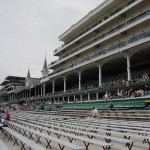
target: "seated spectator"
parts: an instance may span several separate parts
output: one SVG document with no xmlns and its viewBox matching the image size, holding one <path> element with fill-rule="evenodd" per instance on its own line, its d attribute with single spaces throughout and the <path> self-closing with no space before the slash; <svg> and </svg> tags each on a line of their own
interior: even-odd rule
<svg viewBox="0 0 150 150">
<path fill-rule="evenodd" d="M 6 111 L 5 118 L 5 120 L 10 120 L 10 113 L 9 115 L 8 111 Z"/>
<path fill-rule="evenodd" d="M 111 112 L 113 108 L 113 104 L 110 102 L 108 106 L 108 112 Z"/>
<path fill-rule="evenodd" d="M 6 119 L 2 118 L 1 114 L 0 117 L 0 124 L 2 124 L 2 125 L 0 128 L 1 129 L 1 127 L 6 127 L 8 126 L 8 121 Z"/>
<path fill-rule="evenodd" d="M 93 117 L 93 118 L 97 117 L 98 113 L 98 111 L 94 106 L 88 118 Z"/>
</svg>

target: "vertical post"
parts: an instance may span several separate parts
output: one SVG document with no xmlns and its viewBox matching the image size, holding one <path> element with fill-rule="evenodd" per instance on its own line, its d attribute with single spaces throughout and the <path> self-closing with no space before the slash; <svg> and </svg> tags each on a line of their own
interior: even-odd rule
<svg viewBox="0 0 150 150">
<path fill-rule="evenodd" d="M 128 81 L 132 80 L 131 79 L 131 75 L 130 64 L 130 57 L 132 56 L 128 55 L 126 56 L 127 60 L 127 73 Z"/>
<path fill-rule="evenodd" d="M 66 91 L 66 77 L 63 78 L 64 82 L 64 94 Z"/>
<path fill-rule="evenodd" d="M 129 82 L 131 79 L 131 73 L 130 66 L 131 68 L 130 61 L 131 56 L 135 53 L 127 53 L 123 52 L 125 53 L 121 52 L 123 56 L 127 59 L 127 78 Z"/>
<path fill-rule="evenodd" d="M 43 95 L 42 90 L 42 84 L 41 87 L 41 97 Z"/>
<path fill-rule="evenodd" d="M 69 101 L 69 95 L 68 97 L 68 103 Z"/>
<path fill-rule="evenodd" d="M 45 88 L 46 84 L 44 82 L 43 87 L 43 96 L 45 96 Z"/>
<path fill-rule="evenodd" d="M 98 92 L 96 92 L 96 100 L 98 100 L 99 99 Z"/>
<path fill-rule="evenodd" d="M 90 94 L 88 92 L 88 102 L 90 99 Z"/>
<path fill-rule="evenodd" d="M 74 96 L 74 102 L 76 99 L 75 94 Z"/>
<path fill-rule="evenodd" d="M 79 90 L 81 90 L 81 72 L 78 73 L 79 79 Z"/>
<path fill-rule="evenodd" d="M 55 80 L 53 80 L 52 83 L 52 92 L 54 95 L 55 91 Z"/>
<path fill-rule="evenodd" d="M 99 87 L 102 87 L 102 70 L 101 72 L 102 65 L 100 64 L 98 65 L 99 71 Z"/>
</svg>

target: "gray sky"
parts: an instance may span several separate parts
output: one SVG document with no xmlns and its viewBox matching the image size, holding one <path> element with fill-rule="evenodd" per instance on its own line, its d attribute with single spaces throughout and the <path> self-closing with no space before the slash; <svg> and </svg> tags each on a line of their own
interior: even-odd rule
<svg viewBox="0 0 150 150">
<path fill-rule="evenodd" d="M 41 72 L 46 54 L 48 65 L 52 61 L 56 60 L 58 58 L 53 56 L 53 51 L 63 43 L 59 41 L 58 37 L 75 23 L 83 17 L 90 11 L 99 5 L 99 4 L 105 0 L 0 0 L 0 83 L 2 83 L 6 77 L 10 75 L 15 76 L 21 76 L 26 77 L 27 71 L 29 67 L 32 78 L 41 77 Z"/>
</svg>

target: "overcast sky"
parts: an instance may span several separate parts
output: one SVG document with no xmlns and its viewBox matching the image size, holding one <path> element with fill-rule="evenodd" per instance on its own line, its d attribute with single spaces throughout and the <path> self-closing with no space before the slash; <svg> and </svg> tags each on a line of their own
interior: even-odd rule
<svg viewBox="0 0 150 150">
<path fill-rule="evenodd" d="M 0 83 L 2 83 L 6 77 L 10 75 L 15 76 L 19 76 L 26 77 L 27 72 L 29 67 L 32 78 L 41 77 L 41 73 L 46 53 L 47 62 L 48 64 L 52 61 L 56 60 L 58 58 L 53 56 L 53 51 L 63 43 L 59 41 L 58 37 L 74 24 L 87 14 L 90 11 L 95 8 L 105 0 L 0 0 Z"/>
</svg>

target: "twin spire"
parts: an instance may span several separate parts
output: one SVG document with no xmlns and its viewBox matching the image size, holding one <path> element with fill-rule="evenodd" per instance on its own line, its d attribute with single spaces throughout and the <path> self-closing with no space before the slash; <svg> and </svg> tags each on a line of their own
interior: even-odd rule
<svg viewBox="0 0 150 150">
<path fill-rule="evenodd" d="M 45 59 L 42 71 L 41 70 L 42 74 L 42 78 L 47 76 L 49 72 L 47 64 L 46 56 Z M 29 83 L 31 79 L 30 70 L 28 69 L 26 80 L 26 86 L 29 86 Z"/>
<path fill-rule="evenodd" d="M 29 89 L 31 79 L 30 72 L 29 68 L 28 71 L 26 79 L 26 85 Z"/>
<path fill-rule="evenodd" d="M 47 61 L 45 56 L 45 59 L 42 71 L 41 71 L 42 73 L 42 77 L 46 77 L 48 75 L 49 71 L 47 65 Z"/>
<path fill-rule="evenodd" d="M 28 68 L 28 71 L 26 79 L 30 79 L 31 78 L 30 74 L 30 70 Z"/>
</svg>

